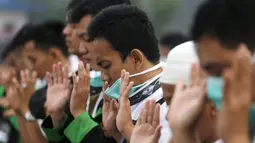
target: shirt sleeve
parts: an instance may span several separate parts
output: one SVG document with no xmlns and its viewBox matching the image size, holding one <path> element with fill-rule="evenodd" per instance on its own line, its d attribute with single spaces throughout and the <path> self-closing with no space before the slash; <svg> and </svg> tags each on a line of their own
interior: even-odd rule
<svg viewBox="0 0 255 143">
<path fill-rule="evenodd" d="M 53 125 L 52 120 L 50 116 L 49 116 L 43 121 L 42 126 L 42 128 L 47 138 L 50 142 L 59 142 L 61 141 L 62 143 L 65 138 L 64 133 L 65 128 L 71 123 L 73 119 L 72 116 L 65 116 L 64 120 L 63 120 L 57 128 L 54 128 Z"/>
</svg>

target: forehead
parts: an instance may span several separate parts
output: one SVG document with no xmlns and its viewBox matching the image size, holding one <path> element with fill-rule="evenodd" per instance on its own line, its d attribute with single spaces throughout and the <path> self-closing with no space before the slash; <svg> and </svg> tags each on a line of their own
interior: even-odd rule
<svg viewBox="0 0 255 143">
<path fill-rule="evenodd" d="M 88 26 L 91 21 L 92 17 L 89 15 L 85 16 L 80 20 L 80 22 L 78 24 L 78 28 L 80 28 L 84 30 L 86 30 Z"/>
<path fill-rule="evenodd" d="M 219 41 L 213 38 L 207 37 L 203 37 L 201 38 L 200 38 L 197 44 L 198 48 L 198 54 L 200 59 L 200 63 L 201 65 L 205 65 L 211 63 L 216 63 L 227 64 L 231 63 L 231 62 L 235 55 L 235 50 L 231 50 L 231 49 L 226 47 L 219 43 Z"/>
<path fill-rule="evenodd" d="M 118 54 L 118 52 L 113 49 L 111 44 L 109 42 L 102 38 L 97 38 L 99 39 L 96 39 L 88 43 L 88 48 L 90 52 L 92 57 L 101 58 L 107 58 L 109 60 L 113 60 Z"/>
</svg>

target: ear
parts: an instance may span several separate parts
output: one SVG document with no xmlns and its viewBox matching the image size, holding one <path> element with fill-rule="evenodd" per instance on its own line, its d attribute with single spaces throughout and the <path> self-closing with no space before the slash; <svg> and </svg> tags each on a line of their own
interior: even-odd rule
<svg viewBox="0 0 255 143">
<path fill-rule="evenodd" d="M 140 50 L 136 49 L 135 49 L 131 51 L 130 56 L 133 60 L 134 64 L 139 66 L 140 68 L 143 64 L 145 59 L 143 54 Z"/>
<path fill-rule="evenodd" d="M 52 47 L 51 49 L 50 47 L 49 54 L 52 58 L 55 63 L 63 61 L 65 58 L 65 57 L 62 52 L 63 51 L 61 51 L 57 48 L 56 47 Z"/>
</svg>

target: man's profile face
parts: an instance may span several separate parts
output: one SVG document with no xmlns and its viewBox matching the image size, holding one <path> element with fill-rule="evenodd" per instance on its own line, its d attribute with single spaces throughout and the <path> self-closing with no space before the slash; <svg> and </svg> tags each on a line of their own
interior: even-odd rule
<svg viewBox="0 0 255 143">
<path fill-rule="evenodd" d="M 63 33 L 65 37 L 66 43 L 68 47 L 69 53 L 77 55 L 81 61 L 82 60 L 85 64 L 88 63 L 90 58 L 86 55 L 88 55 L 88 51 L 86 46 L 84 46 L 80 47 L 80 43 L 83 42 L 83 43 L 87 41 L 83 41 L 79 34 L 81 34 L 85 32 L 87 32 L 87 27 L 89 24 L 91 20 L 91 16 L 89 15 L 87 15 L 82 18 L 79 23 L 68 23 L 65 28 L 64 27 Z M 69 19 L 66 20 L 69 21 Z"/>
<path fill-rule="evenodd" d="M 27 42 L 22 50 L 22 55 L 23 55 L 26 66 L 30 71 L 36 71 L 39 78 L 44 78 L 45 75 L 47 71 L 51 72 L 52 63 L 53 65 L 54 63 L 54 59 L 53 59 L 51 54 L 41 50 L 40 48 L 36 48 L 34 41 L 30 41 L 28 42 Z"/>
<path fill-rule="evenodd" d="M 209 75 L 214 76 L 221 76 L 223 72 L 227 67 L 231 67 L 232 61 L 234 59 L 236 51 L 234 50 L 228 49 L 224 46 L 218 42 L 219 41 L 215 39 L 210 37 L 204 36 L 197 41 L 198 51 L 199 52 L 197 52 L 200 59 L 200 64 L 201 66 Z"/>
<path fill-rule="evenodd" d="M 120 56 L 119 52 L 115 51 L 112 47 L 112 46 L 109 42 L 102 38 L 98 38 L 89 43 L 88 44 L 89 54 L 90 52 L 91 57 L 93 57 L 92 63 L 96 63 L 96 69 L 102 72 L 102 79 L 103 81 L 107 81 L 110 86 L 121 76 L 121 72 L 124 68 L 125 69 L 131 74 L 135 74 L 134 63 L 131 57 L 128 56 L 125 60 L 124 63 L 122 60 Z"/>
</svg>

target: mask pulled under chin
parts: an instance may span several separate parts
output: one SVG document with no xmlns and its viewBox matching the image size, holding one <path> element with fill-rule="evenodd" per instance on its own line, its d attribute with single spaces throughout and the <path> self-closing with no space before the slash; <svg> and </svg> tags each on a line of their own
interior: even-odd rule
<svg viewBox="0 0 255 143">
<path fill-rule="evenodd" d="M 107 88 L 105 91 L 105 94 L 109 96 L 109 97 L 114 99 L 118 99 L 118 98 L 120 95 L 121 79 L 119 78 L 120 79 L 116 80 L 112 86 Z M 146 74 L 147 73 L 154 71 L 162 67 L 163 65 L 163 63 L 160 63 L 146 70 L 139 73 L 128 76 L 131 77 L 129 78 L 134 77 Z M 132 88 L 130 93 L 129 96 L 133 96 L 134 93 L 139 89 L 144 86 L 147 82 L 144 82 L 144 83 L 137 85 L 133 87 Z"/>
</svg>

